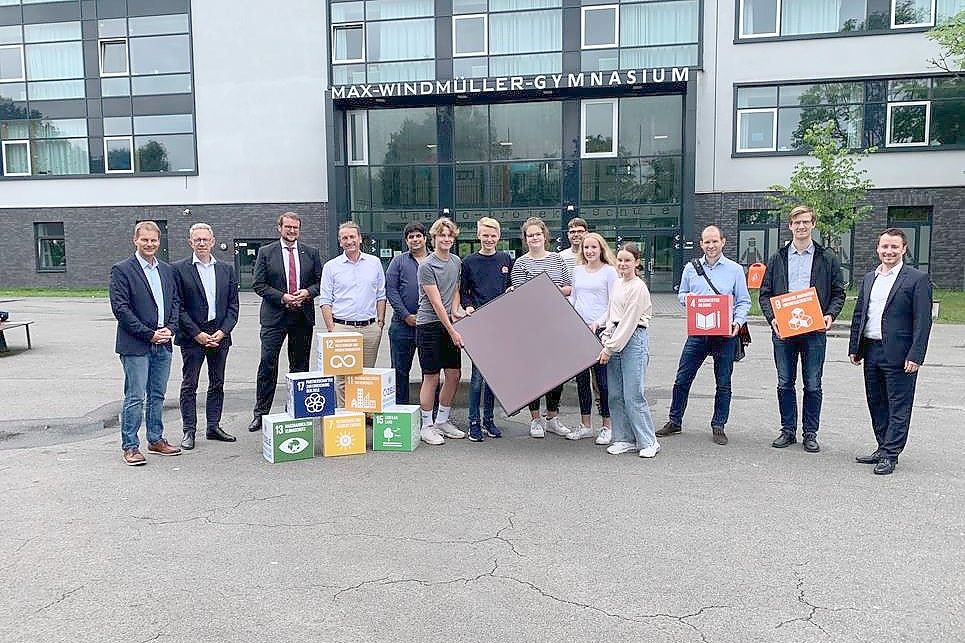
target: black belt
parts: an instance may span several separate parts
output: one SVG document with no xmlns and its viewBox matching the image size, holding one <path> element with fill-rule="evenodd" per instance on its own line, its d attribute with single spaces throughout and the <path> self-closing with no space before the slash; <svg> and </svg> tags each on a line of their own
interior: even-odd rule
<svg viewBox="0 0 965 643">
<path fill-rule="evenodd" d="M 334 323 L 342 325 L 357 327 L 364 327 L 370 325 L 376 321 L 374 317 L 367 320 L 359 321 L 352 321 L 333 318 Z"/>
<path fill-rule="evenodd" d="M 878 339 L 874 339 L 865 337 L 865 341 L 869 343 L 882 344 L 883 344 L 883 340 Z"/>
</svg>

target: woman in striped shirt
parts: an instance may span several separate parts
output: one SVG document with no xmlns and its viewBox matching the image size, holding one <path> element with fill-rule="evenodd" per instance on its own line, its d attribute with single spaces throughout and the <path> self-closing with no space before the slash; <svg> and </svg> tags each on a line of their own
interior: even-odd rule
<svg viewBox="0 0 965 643">
<path fill-rule="evenodd" d="M 546 243 L 550 233 L 541 218 L 531 217 L 525 221 L 521 229 L 523 240 L 529 250 L 526 254 L 516 259 L 511 274 L 512 287 L 517 288 L 531 279 L 545 272 L 557 286 L 565 297 L 571 294 L 572 278 L 568 265 L 558 253 L 546 251 Z M 546 393 L 546 419 L 541 418 L 539 397 L 529 404 L 531 415 L 530 437 L 543 438 L 547 430 L 565 437 L 570 432 L 558 418 L 559 406 L 563 385 L 561 384 Z"/>
</svg>

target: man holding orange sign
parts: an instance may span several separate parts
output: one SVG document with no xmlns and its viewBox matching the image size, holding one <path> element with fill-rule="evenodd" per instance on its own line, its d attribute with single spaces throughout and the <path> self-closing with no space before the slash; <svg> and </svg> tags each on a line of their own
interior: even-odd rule
<svg viewBox="0 0 965 643">
<path fill-rule="evenodd" d="M 804 385 L 802 410 L 803 448 L 812 454 L 821 450 L 816 438 L 823 398 L 822 379 L 827 339 L 825 333 L 842 309 L 845 299 L 845 288 L 839 259 L 829 250 L 813 241 L 811 235 L 816 223 L 815 211 L 806 206 L 797 206 L 789 213 L 788 226 L 792 234 L 792 241 L 774 254 L 769 261 L 759 292 L 759 303 L 763 313 L 773 328 L 772 339 L 778 383 L 777 394 L 781 420 L 781 433 L 771 444 L 778 449 L 796 443 L 798 414 L 795 384 L 799 357 Z"/>
</svg>

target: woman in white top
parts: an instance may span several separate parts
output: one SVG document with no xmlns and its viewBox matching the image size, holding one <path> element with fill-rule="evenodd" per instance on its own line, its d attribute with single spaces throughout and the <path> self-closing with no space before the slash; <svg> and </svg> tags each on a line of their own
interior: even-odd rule
<svg viewBox="0 0 965 643">
<path fill-rule="evenodd" d="M 610 409 L 613 417 L 613 442 L 606 450 L 613 455 L 638 450 L 641 457 L 652 458 L 662 449 L 655 437 L 655 429 L 649 406 L 645 396 L 646 370 L 649 360 L 649 344 L 647 328 L 652 315 L 652 303 L 648 287 L 637 274 L 640 258 L 639 250 L 634 243 L 626 243 L 617 254 L 617 271 L 619 276 L 610 293 L 607 322 L 602 338 L 603 348 L 598 361 L 607 365 Z"/>
<path fill-rule="evenodd" d="M 612 251 L 602 236 L 596 233 L 588 233 L 578 247 L 573 275 L 573 286 L 571 301 L 575 309 L 594 334 L 600 335 L 606 326 L 610 290 L 617 277 L 615 266 L 616 260 Z M 596 440 L 597 444 L 609 444 L 611 440 L 610 415 L 606 374 L 607 366 L 598 363 L 576 376 L 581 418 L 581 426 L 570 431 L 566 438 L 575 440 L 596 435 L 593 430 L 590 416 L 592 404 L 591 373 L 596 382 L 599 397 L 599 412 L 602 419 L 602 426 Z"/>
<path fill-rule="evenodd" d="M 516 259 L 511 274 L 512 287 L 517 288 L 531 279 L 546 272 L 565 297 L 571 295 L 571 273 L 567 264 L 559 254 L 546 251 L 546 244 L 550 233 L 541 218 L 531 217 L 524 222 L 521 229 L 523 239 L 528 249 L 527 253 Z M 540 414 L 540 399 L 538 398 L 529 404 L 531 415 L 530 437 L 543 438 L 546 430 L 565 437 L 570 432 L 558 418 L 559 406 L 563 386 L 562 384 L 545 393 L 546 403 L 546 416 L 545 423 Z"/>
</svg>

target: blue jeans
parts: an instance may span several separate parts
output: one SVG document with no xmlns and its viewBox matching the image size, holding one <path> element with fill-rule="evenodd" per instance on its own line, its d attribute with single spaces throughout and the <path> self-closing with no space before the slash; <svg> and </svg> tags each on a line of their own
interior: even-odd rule
<svg viewBox="0 0 965 643">
<path fill-rule="evenodd" d="M 800 356 L 803 384 L 802 424 L 803 433 L 814 433 L 818 431 L 823 397 L 822 388 L 822 379 L 827 340 L 825 332 L 816 332 L 782 339 L 772 332 L 772 339 L 777 376 L 777 394 L 781 420 L 781 431 L 792 435 L 796 435 L 797 419 L 797 405 L 795 385 L 798 360 Z"/>
<path fill-rule="evenodd" d="M 148 353 L 144 355 L 119 355 L 125 375 L 124 398 L 121 414 L 121 427 L 122 449 L 126 450 L 139 447 L 138 432 L 143 418 L 146 419 L 147 437 L 149 445 L 163 438 L 163 425 L 162 421 L 163 405 L 172 359 L 172 352 L 162 345 L 152 344 Z"/>
<path fill-rule="evenodd" d="M 614 442 L 624 442 L 635 443 L 638 449 L 648 448 L 656 441 L 654 424 L 645 394 L 646 372 L 649 360 L 649 342 L 647 329 L 638 327 L 622 351 L 611 356 L 607 364 L 608 399 L 612 418 L 612 437 Z"/>
<path fill-rule="evenodd" d="M 409 404 L 410 392 L 409 375 L 416 349 L 416 329 L 404 323 L 393 320 L 389 328 L 390 350 L 391 363 L 396 375 L 396 404 Z"/>
<path fill-rule="evenodd" d="M 478 368 L 473 363 L 469 394 L 469 403 L 468 418 L 471 425 L 480 423 L 480 397 L 482 397 L 482 416 L 483 424 L 488 426 L 493 424 L 494 418 L 494 394 L 486 382 Z"/>
<path fill-rule="evenodd" d="M 672 423 L 681 425 L 688 401 L 691 386 L 700 367 L 708 356 L 713 357 L 716 386 L 713 417 L 711 421 L 712 426 L 724 427 L 729 417 L 730 404 L 732 395 L 731 382 L 737 338 L 717 336 L 689 336 L 685 344 L 680 357 L 673 389 L 669 418 Z"/>
</svg>

